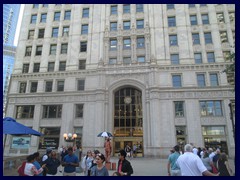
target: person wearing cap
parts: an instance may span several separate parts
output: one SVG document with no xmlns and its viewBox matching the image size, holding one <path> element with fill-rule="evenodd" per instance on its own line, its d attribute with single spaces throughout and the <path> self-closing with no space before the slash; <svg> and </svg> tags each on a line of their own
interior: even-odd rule
<svg viewBox="0 0 240 180">
<path fill-rule="evenodd" d="M 173 147 L 173 153 L 169 155 L 168 160 L 168 166 L 167 164 L 168 174 L 170 176 L 181 176 L 180 168 L 176 166 L 175 162 L 176 162 L 179 156 L 180 156 L 179 147 L 178 145 L 177 145 Z"/>
<path fill-rule="evenodd" d="M 126 154 L 125 150 L 121 149 L 123 150 L 120 150 L 118 155 L 119 157 L 117 172 L 119 172 L 121 176 L 131 176 L 132 173 L 133 175 L 133 169 L 130 162 L 127 159 L 126 161 L 126 156 L 127 152 Z"/>
<path fill-rule="evenodd" d="M 76 155 L 74 154 L 73 153 L 73 149 L 74 148 L 70 147 L 68 149 L 68 155 L 66 155 L 63 159 L 62 167 L 63 165 L 64 167 L 64 171 L 63 176 L 76 176 L 76 167 L 80 166 L 79 165 L 79 161 Z"/>
</svg>

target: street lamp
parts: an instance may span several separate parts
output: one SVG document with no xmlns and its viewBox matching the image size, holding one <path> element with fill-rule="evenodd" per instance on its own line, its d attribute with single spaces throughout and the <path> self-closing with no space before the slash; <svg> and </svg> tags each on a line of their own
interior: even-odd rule
<svg viewBox="0 0 240 180">
<path fill-rule="evenodd" d="M 75 134 L 70 133 L 66 134 L 68 133 L 64 133 L 63 136 L 65 141 L 68 142 L 72 142 L 77 138 L 77 134 L 73 133 Z"/>
</svg>

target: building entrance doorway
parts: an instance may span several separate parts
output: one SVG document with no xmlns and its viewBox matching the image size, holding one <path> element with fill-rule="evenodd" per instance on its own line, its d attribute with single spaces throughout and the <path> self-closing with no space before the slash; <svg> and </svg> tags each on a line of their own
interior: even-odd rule
<svg viewBox="0 0 240 180">
<path fill-rule="evenodd" d="M 131 87 L 125 87 L 116 91 L 114 94 L 114 131 L 113 148 L 114 156 L 118 156 L 117 155 L 120 149 L 124 149 L 128 145 L 131 149 L 132 150 L 131 155 L 133 155 L 133 149 L 136 149 L 136 153 L 134 154 L 138 157 L 142 157 L 144 152 L 143 151 L 143 124 L 142 119 L 143 121 L 142 110 L 142 95 L 141 91 L 135 88 Z"/>
</svg>

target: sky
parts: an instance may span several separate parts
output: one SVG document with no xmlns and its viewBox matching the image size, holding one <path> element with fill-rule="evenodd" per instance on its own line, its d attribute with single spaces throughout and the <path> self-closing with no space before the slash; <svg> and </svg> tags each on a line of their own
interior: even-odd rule
<svg viewBox="0 0 240 180">
<path fill-rule="evenodd" d="M 21 3 L 20 11 L 19 15 L 18 22 L 15 35 L 14 42 L 14 46 L 17 46 L 18 42 L 18 41 L 20 30 L 22 19 L 24 7 L 26 5 L 22 4 Z"/>
</svg>

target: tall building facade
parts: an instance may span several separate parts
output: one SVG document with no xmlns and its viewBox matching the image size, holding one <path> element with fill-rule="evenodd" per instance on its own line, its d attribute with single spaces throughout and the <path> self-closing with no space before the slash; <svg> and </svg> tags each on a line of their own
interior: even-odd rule
<svg viewBox="0 0 240 180">
<path fill-rule="evenodd" d="M 15 68 L 12 77 L 8 104 L 7 115 L 15 118 L 26 125 L 45 134 L 42 138 L 29 137 L 26 149 L 22 148 L 19 153 L 25 153 L 43 149 L 47 147 L 57 148 L 62 145 L 73 144 L 64 140 L 63 133 L 76 133 L 77 137 L 73 143 L 81 146 L 84 152 L 88 149 L 98 149 L 103 151 L 104 139 L 96 136 L 104 130 L 113 133 L 112 143 L 113 149 L 112 155 L 116 155 L 119 149 L 124 148 L 127 144 L 131 146 L 138 145 L 138 156 L 152 157 L 167 157 L 170 148 L 179 143 L 182 149 L 185 143 L 192 143 L 198 147 L 220 147 L 232 157 L 235 153 L 235 147 L 228 105 L 235 97 L 232 86 L 228 84 L 226 74 L 222 73 L 228 63 L 228 55 L 232 51 L 235 37 L 235 4 L 229 4 L 62 4 L 27 4 L 25 8 L 17 51 Z M 13 140 L 9 137 L 6 147 L 6 153 L 12 154 L 16 152 Z"/>
<path fill-rule="evenodd" d="M 17 24 L 19 15 L 20 8 L 20 4 L 3 4 L 3 116 L 5 116 L 5 110 L 6 106 L 8 89 L 10 78 L 12 71 L 14 63 L 16 48 L 14 45 L 14 41 Z"/>
</svg>

